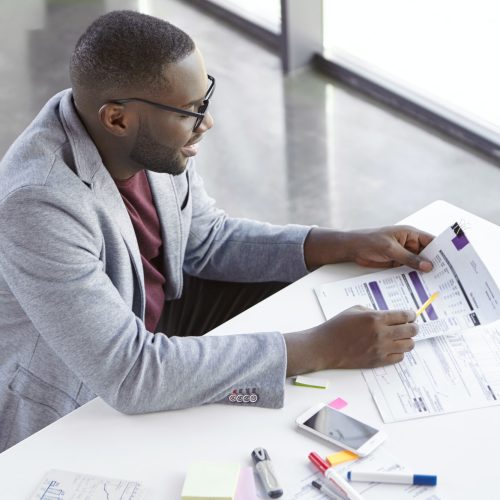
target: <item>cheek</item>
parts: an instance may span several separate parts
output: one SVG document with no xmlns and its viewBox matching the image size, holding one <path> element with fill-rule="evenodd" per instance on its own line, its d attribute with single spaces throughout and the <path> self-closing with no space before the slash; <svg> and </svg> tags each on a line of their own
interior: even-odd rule
<svg viewBox="0 0 500 500">
<path fill-rule="evenodd" d="M 189 118 L 181 121 L 176 129 L 176 139 L 177 143 L 183 146 L 192 139 L 193 133 L 194 118 Z"/>
<path fill-rule="evenodd" d="M 177 114 L 164 112 L 158 116 L 149 117 L 148 124 L 149 132 L 157 144 L 160 144 L 167 148 L 174 149 L 178 149 L 185 145 L 191 138 L 194 121 L 189 119 L 183 119 Z"/>
</svg>

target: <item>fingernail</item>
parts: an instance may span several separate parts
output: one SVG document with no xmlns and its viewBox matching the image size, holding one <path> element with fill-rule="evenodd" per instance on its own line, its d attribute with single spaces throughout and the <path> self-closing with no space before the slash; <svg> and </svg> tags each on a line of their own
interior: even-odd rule
<svg viewBox="0 0 500 500">
<path fill-rule="evenodd" d="M 425 261 L 421 261 L 419 265 L 419 268 L 423 271 L 431 271 L 433 267 L 431 262 Z"/>
</svg>

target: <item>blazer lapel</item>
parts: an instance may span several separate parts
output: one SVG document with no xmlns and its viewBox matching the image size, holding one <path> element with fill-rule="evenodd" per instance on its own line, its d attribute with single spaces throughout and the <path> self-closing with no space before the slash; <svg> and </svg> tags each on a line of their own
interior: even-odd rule
<svg viewBox="0 0 500 500">
<path fill-rule="evenodd" d="M 144 318 L 145 306 L 145 291 L 143 267 L 139 248 L 135 232 L 127 210 L 116 185 L 106 169 L 104 167 L 93 177 L 92 188 L 95 194 L 105 206 L 108 211 L 117 224 L 129 252 L 134 269 L 139 279 L 141 299 L 141 314 Z"/>
<path fill-rule="evenodd" d="M 166 281 L 168 286 L 165 287 L 165 296 L 166 300 L 172 300 L 180 297 L 182 292 L 181 251 L 181 224 L 176 192 L 172 176 L 164 173 L 158 173 L 147 170 L 147 175 L 161 226 L 164 251 L 164 258 L 163 262 Z"/>
</svg>

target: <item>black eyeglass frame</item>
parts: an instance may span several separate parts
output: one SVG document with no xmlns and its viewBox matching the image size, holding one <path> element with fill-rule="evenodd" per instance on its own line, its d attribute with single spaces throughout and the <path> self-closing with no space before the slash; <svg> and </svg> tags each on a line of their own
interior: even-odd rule
<svg viewBox="0 0 500 500">
<path fill-rule="evenodd" d="M 131 102 L 142 102 L 163 110 L 174 112 L 186 116 L 192 116 L 197 118 L 194 124 L 193 131 L 196 131 L 203 121 L 206 112 L 208 108 L 209 102 L 215 90 L 215 79 L 212 75 L 207 75 L 210 82 L 211 82 L 202 103 L 197 112 L 188 111 L 183 109 L 158 103 L 141 98 L 129 98 L 108 100 L 107 103 L 124 104 Z"/>
</svg>

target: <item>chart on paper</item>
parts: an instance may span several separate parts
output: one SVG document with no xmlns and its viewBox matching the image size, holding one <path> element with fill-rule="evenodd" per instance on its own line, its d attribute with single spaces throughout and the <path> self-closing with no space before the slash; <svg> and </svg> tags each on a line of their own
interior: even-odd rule
<svg viewBox="0 0 500 500">
<path fill-rule="evenodd" d="M 142 485 L 137 482 L 103 477 L 58 470 L 50 470 L 44 477 L 38 486 L 35 493 L 30 500 L 145 500 L 145 491 Z"/>
<path fill-rule="evenodd" d="M 500 319 L 500 292 L 494 280 L 458 223 L 455 223 L 431 242 L 421 254 L 433 262 L 433 270 L 427 274 L 407 267 L 394 268 L 354 278 L 326 284 L 316 287 L 315 291 L 324 314 L 327 319 L 354 305 L 361 305 L 377 310 L 417 310 L 437 291 L 439 297 L 418 317 L 419 333 L 414 340 L 423 340 L 445 334 L 453 334 Z"/>
</svg>

